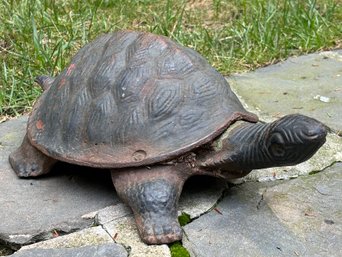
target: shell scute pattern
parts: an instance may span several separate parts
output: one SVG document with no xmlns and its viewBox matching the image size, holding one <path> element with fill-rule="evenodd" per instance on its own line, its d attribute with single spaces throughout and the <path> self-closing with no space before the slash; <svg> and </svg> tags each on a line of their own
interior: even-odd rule
<svg viewBox="0 0 342 257">
<path fill-rule="evenodd" d="M 63 128 L 64 131 L 68 131 L 68 133 L 63 134 L 63 140 L 65 144 L 74 144 L 78 142 L 83 136 L 83 130 L 79 129 L 79 124 L 83 124 L 86 117 L 85 116 L 87 113 L 89 108 L 88 103 L 91 102 L 91 97 L 86 87 L 81 90 L 75 94 L 73 101 L 68 113 L 65 113 L 66 116 L 65 121 Z"/>
<path fill-rule="evenodd" d="M 169 45 L 168 41 L 161 37 L 158 37 L 152 36 L 149 34 L 144 34 L 144 37 L 142 38 L 141 45 L 144 48 L 142 49 L 146 49 L 150 58 L 160 58 L 165 50 L 169 47 Z M 137 53 L 136 56 L 136 58 L 140 58 L 139 53 Z"/>
<path fill-rule="evenodd" d="M 132 43 L 128 45 L 125 52 L 126 54 L 125 59 L 127 64 L 128 63 L 129 63 L 131 67 L 138 66 L 139 66 L 146 62 L 146 49 L 141 49 L 140 52 L 139 50 L 139 46 L 141 45 L 136 43 Z M 139 55 L 139 56 L 140 58 L 136 58 L 138 57 L 137 55 Z M 137 54 L 138 50 L 139 52 L 139 54 L 138 53 Z"/>
<path fill-rule="evenodd" d="M 161 140 L 169 137 L 173 137 L 175 132 L 177 131 L 176 128 L 176 122 L 172 119 L 167 119 L 169 120 L 165 120 L 159 123 L 159 126 L 154 127 L 152 131 L 153 135 L 154 133 L 154 138 L 155 142 L 159 142 Z"/>
<path fill-rule="evenodd" d="M 148 46 L 149 41 L 150 43 L 150 39 L 145 37 L 141 34 L 136 41 L 136 42 L 131 44 L 127 47 L 126 54 L 126 60 L 127 64 L 131 67 L 141 66 L 152 61 L 153 57 L 151 53 L 150 49 Z"/>
<path fill-rule="evenodd" d="M 144 65 L 150 63 L 154 63 L 156 58 L 160 59 L 164 51 L 169 48 L 169 43 L 164 39 L 160 37 L 156 37 L 151 34 L 141 34 L 134 43 L 130 44 L 127 48 L 126 55 L 126 60 L 129 66 L 132 67 Z"/>
<path fill-rule="evenodd" d="M 49 97 L 50 98 L 46 101 L 47 103 L 44 109 L 38 109 L 40 113 L 39 118 L 45 125 L 44 131 L 42 133 L 41 138 L 43 139 L 50 138 L 53 142 L 57 142 L 61 141 L 62 135 L 61 133 L 56 133 L 56 131 L 59 131 L 60 127 L 63 126 L 63 116 L 67 107 L 66 104 L 66 100 L 70 95 L 70 89 L 68 85 L 66 85 L 61 88 L 57 87 L 62 79 L 58 79 L 53 83 L 57 86 L 54 89 L 53 95 L 47 95 L 47 92 L 44 92 L 44 96 L 41 98 L 45 99 Z"/>
<path fill-rule="evenodd" d="M 185 112 L 180 115 L 179 120 L 179 124 L 183 129 L 190 130 L 194 130 L 201 129 L 201 126 L 204 125 L 202 121 L 201 121 L 205 115 L 205 111 L 200 108 L 196 108 L 198 109 L 192 109 Z"/>
<path fill-rule="evenodd" d="M 129 124 L 130 127 L 134 128 L 138 126 L 139 125 L 143 124 L 144 120 L 144 118 L 142 112 L 136 109 L 135 109 L 128 115 L 128 119 L 127 124 Z"/>
<path fill-rule="evenodd" d="M 215 81 L 206 76 L 194 76 L 194 81 L 191 86 L 191 95 L 192 99 L 196 99 L 198 101 L 209 101 L 211 100 L 221 93 L 220 91 L 220 87 L 215 86 Z"/>
<path fill-rule="evenodd" d="M 110 91 L 113 86 L 115 82 L 116 76 L 113 76 L 113 70 L 115 70 L 116 63 L 115 62 L 115 58 L 112 57 L 114 56 L 109 56 L 103 60 L 96 68 L 93 73 L 94 75 L 90 77 L 88 83 L 88 87 L 89 91 L 94 98 L 108 91 Z"/>
<path fill-rule="evenodd" d="M 135 102 L 139 101 L 139 94 L 143 87 L 152 76 L 153 74 L 151 70 L 148 66 L 138 66 L 140 67 L 129 68 L 122 71 L 116 80 L 116 84 L 114 88 L 117 101 L 124 102 Z"/>
<path fill-rule="evenodd" d="M 167 38 L 148 33 L 124 31 L 103 36 L 88 44 L 76 54 L 71 63 L 55 80 L 52 85 L 37 102 L 29 121 L 29 139 L 39 149 L 55 158 L 79 164 L 86 164 L 90 166 L 114 168 L 149 164 L 174 157 L 211 140 L 225 129 L 234 113 L 247 113 L 230 89 L 224 78 L 209 65 L 206 60 L 193 50 L 183 47 Z M 135 158 L 135 152 L 145 152 L 144 158 Z M 46 126 L 39 130 L 35 125 L 40 120 Z"/>
<path fill-rule="evenodd" d="M 132 143 L 136 143 L 141 141 L 144 134 L 146 134 L 146 128 L 145 126 L 146 120 L 143 113 L 143 110 L 139 108 L 134 108 L 136 109 L 131 108 L 131 110 L 125 110 L 125 114 L 118 117 L 116 121 L 117 123 L 113 132 L 112 143 L 117 144 L 126 145 Z"/>
<path fill-rule="evenodd" d="M 157 66 L 158 64 L 159 69 L 159 73 L 160 77 L 185 78 L 183 77 L 195 70 L 195 66 L 191 58 L 185 53 L 173 45 L 166 49 L 163 54 L 161 59 L 160 57 Z"/>
<path fill-rule="evenodd" d="M 75 68 L 71 75 L 66 77 L 69 83 L 74 79 L 80 79 L 82 83 L 78 84 L 74 84 L 78 88 L 83 85 L 87 85 L 90 77 L 97 72 L 97 68 L 103 61 L 103 56 L 106 48 L 104 47 L 110 38 L 110 35 L 105 35 L 98 38 L 91 43 L 80 49 L 71 62 L 72 65 L 75 65 Z"/>
<path fill-rule="evenodd" d="M 178 111 L 177 106 L 179 106 L 182 100 L 181 87 L 180 82 L 176 80 L 164 81 L 159 80 L 154 87 L 153 91 L 150 94 L 148 102 L 148 110 L 149 116 L 153 119 L 162 119 L 171 115 L 171 113 Z"/>
<path fill-rule="evenodd" d="M 125 33 L 120 31 L 113 34 L 107 34 L 111 37 L 109 37 L 105 51 L 105 55 L 110 55 L 114 54 L 120 57 L 120 60 L 122 60 L 126 61 L 124 56 L 126 56 L 128 47 L 133 44 L 134 45 L 139 35 L 139 33 L 135 32 Z M 91 48 L 93 47 L 92 45 Z"/>
<path fill-rule="evenodd" d="M 109 141 L 110 137 L 108 136 L 112 134 L 113 123 L 114 123 L 116 119 L 117 110 L 115 102 L 111 94 L 104 94 L 93 102 L 93 106 L 91 106 L 87 123 L 87 137 L 91 143 L 95 145 L 99 144 L 110 143 Z"/>
</svg>

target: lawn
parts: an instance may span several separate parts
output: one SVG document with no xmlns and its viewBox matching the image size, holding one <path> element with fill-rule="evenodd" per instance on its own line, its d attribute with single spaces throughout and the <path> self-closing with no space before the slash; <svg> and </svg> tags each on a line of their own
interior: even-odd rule
<svg viewBox="0 0 342 257">
<path fill-rule="evenodd" d="M 57 75 L 67 64 L 78 49 L 100 34 L 121 29 L 133 29 L 165 35 L 182 44 L 195 49 L 208 59 L 211 64 L 224 75 L 253 69 L 279 61 L 293 55 L 298 55 L 316 51 L 338 48 L 342 46 L 342 5 L 340 0 L 256 0 L 252 1 L 242 0 L 201 0 L 195 1 L 165 0 L 161 1 L 143 0 L 101 0 L 94 1 L 88 0 L 78 1 L 50 0 L 2 0 L 0 4 L 0 121 L 30 111 L 32 105 L 41 92 L 40 88 L 35 86 L 34 77 L 42 74 Z"/>
</svg>

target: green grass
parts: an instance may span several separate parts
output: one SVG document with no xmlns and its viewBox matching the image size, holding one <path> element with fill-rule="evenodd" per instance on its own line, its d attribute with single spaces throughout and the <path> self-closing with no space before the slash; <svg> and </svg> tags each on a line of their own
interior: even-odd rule
<svg viewBox="0 0 342 257">
<path fill-rule="evenodd" d="M 342 37 L 342 8 L 340 0 L 257 0 L 253 1 L 243 0 L 199 0 L 195 1 L 167 0 L 160 1 L 144 0 L 88 0 L 78 1 L 46 0 L 1 0 L 0 8 L 0 120 L 7 116 L 13 116 L 29 111 L 33 103 L 40 93 L 40 89 L 34 86 L 34 77 L 41 74 L 56 75 L 66 66 L 75 52 L 82 46 L 100 34 L 121 29 L 143 30 L 165 35 L 184 45 L 194 48 L 208 59 L 210 63 L 225 75 L 235 72 L 252 69 L 272 63 L 291 56 L 327 49 L 341 47 Z"/>
</svg>

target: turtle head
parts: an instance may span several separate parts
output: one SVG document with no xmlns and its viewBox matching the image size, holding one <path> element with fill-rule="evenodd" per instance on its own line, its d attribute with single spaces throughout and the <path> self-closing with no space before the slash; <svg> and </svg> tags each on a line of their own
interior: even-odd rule
<svg viewBox="0 0 342 257">
<path fill-rule="evenodd" d="M 298 114 L 291 115 L 288 115 L 268 125 L 270 126 L 266 129 L 265 134 L 266 139 L 261 147 L 263 148 L 269 160 L 273 165 L 270 166 L 277 166 L 294 165 L 305 161 L 314 155 L 319 148 L 323 145 L 326 140 L 327 128 L 324 124 L 312 118 Z"/>
<path fill-rule="evenodd" d="M 325 142 L 328 128 L 320 122 L 312 118 L 302 115 L 294 114 L 285 116 L 271 123 L 254 123 L 244 122 L 231 130 L 218 139 L 216 143 L 221 146 L 213 151 L 201 160 L 200 166 L 205 169 L 218 169 L 225 173 L 225 177 L 230 178 L 242 177 L 248 174 L 251 170 L 271 167 L 295 165 L 305 161 L 314 155 L 316 152 Z"/>
</svg>

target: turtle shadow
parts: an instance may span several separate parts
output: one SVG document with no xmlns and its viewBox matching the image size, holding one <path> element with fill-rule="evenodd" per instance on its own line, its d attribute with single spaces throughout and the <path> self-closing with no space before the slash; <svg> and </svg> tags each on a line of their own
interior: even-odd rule
<svg viewBox="0 0 342 257">
<path fill-rule="evenodd" d="M 197 175 L 190 177 L 185 183 L 183 188 L 183 192 L 194 193 L 201 192 L 206 188 L 213 188 L 217 186 L 222 186 L 223 183 L 225 183 L 225 181 L 221 179 L 209 176 L 195 176 Z"/>
<path fill-rule="evenodd" d="M 87 183 L 96 185 L 100 184 L 109 189 L 114 189 L 112 182 L 110 171 L 107 169 L 94 168 L 90 167 L 76 165 L 63 162 L 58 162 L 52 169 L 50 173 L 41 176 L 37 179 L 44 179 L 55 178 L 59 177 L 66 176 L 71 180 L 77 179 Z M 183 192 L 192 193 L 197 193 L 203 191 L 204 188 L 212 188 L 225 182 L 221 179 L 216 178 L 208 176 L 191 176 L 185 183 L 183 188 Z"/>
<path fill-rule="evenodd" d="M 44 180 L 53 179 L 57 179 L 63 177 L 67 177 L 71 181 L 86 185 L 92 187 L 97 187 L 101 186 L 101 188 L 108 190 L 114 190 L 114 186 L 113 186 L 110 173 L 108 169 L 104 169 L 94 168 L 76 165 L 63 162 L 57 162 L 54 166 L 49 173 L 39 177 L 38 179 Z"/>
</svg>

